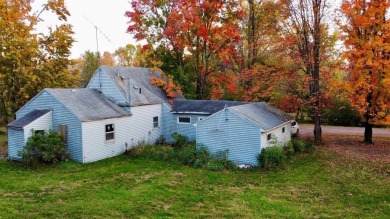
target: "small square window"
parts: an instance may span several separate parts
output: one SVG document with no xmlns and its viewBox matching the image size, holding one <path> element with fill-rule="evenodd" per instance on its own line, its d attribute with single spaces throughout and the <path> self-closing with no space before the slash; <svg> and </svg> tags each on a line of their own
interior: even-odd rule
<svg viewBox="0 0 390 219">
<path fill-rule="evenodd" d="M 179 117 L 178 119 L 178 123 L 189 124 L 191 123 L 191 118 L 189 117 Z"/>
<path fill-rule="evenodd" d="M 271 133 L 267 135 L 267 141 L 271 140 L 272 136 L 272 133 Z"/>
<path fill-rule="evenodd" d="M 159 127 L 158 116 L 154 117 L 153 118 L 153 128 L 158 128 Z"/>
<path fill-rule="evenodd" d="M 282 128 L 282 133 L 285 133 L 285 127 Z"/>
<path fill-rule="evenodd" d="M 114 124 L 109 124 L 105 125 L 106 140 L 110 140 L 114 139 Z"/>
</svg>

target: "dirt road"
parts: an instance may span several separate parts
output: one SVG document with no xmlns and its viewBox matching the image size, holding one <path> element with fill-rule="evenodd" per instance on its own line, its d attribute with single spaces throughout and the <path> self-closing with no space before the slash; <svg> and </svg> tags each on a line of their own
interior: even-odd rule
<svg viewBox="0 0 390 219">
<path fill-rule="evenodd" d="M 331 134 L 352 135 L 359 135 L 363 136 L 364 134 L 364 128 L 362 127 L 351 127 L 331 126 L 321 126 L 323 135 L 324 134 Z M 313 124 L 299 124 L 300 130 L 300 132 L 299 132 L 301 136 L 312 135 L 314 126 Z M 390 136 L 390 129 L 378 128 L 373 128 L 373 135 L 376 136 Z"/>
</svg>

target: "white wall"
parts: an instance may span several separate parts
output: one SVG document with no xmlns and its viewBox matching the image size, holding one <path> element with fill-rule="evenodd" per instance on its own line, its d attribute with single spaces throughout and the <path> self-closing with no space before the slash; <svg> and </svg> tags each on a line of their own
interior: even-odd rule
<svg viewBox="0 0 390 219">
<path fill-rule="evenodd" d="M 24 127 L 24 136 L 26 144 L 28 139 L 28 138 L 32 136 L 32 130 L 45 130 L 45 132 L 46 132 L 52 129 L 52 112 L 50 111 Z"/>
<path fill-rule="evenodd" d="M 149 143 L 154 143 L 160 136 L 162 134 L 161 129 L 161 104 L 157 104 L 155 105 L 151 105 L 135 107 L 131 107 L 132 116 L 87 122 L 82 123 L 83 160 L 84 163 L 91 162 L 118 155 L 122 153 L 126 150 L 126 143 L 127 145 L 127 149 L 142 142 Z M 113 140 L 105 141 L 105 125 L 114 123 L 114 134 L 115 136 Z M 160 128 L 153 128 L 153 117 L 159 116 L 159 124 Z"/>
<path fill-rule="evenodd" d="M 269 141 L 267 141 L 267 136 L 268 134 L 272 134 L 276 137 L 277 141 L 281 143 L 283 145 L 289 141 L 291 140 L 291 122 L 288 122 L 284 124 L 276 128 L 275 128 L 263 133 L 262 131 L 261 136 L 261 147 L 263 148 L 267 147 L 272 146 L 271 142 Z M 282 133 L 282 128 L 285 127 L 285 131 L 286 132 Z"/>
</svg>

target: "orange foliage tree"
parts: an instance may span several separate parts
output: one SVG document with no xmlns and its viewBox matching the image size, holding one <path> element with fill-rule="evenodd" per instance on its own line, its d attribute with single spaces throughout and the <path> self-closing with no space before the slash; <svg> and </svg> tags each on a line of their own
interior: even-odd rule
<svg viewBox="0 0 390 219">
<path fill-rule="evenodd" d="M 341 11 L 343 16 L 340 20 L 340 26 L 344 34 L 342 35 L 346 48 L 345 56 L 348 60 L 347 67 L 350 73 L 349 77 L 348 88 L 350 92 L 350 99 L 351 103 L 360 113 L 364 119 L 365 125 L 364 142 L 368 143 L 372 143 L 372 124 L 388 121 L 390 100 L 390 22 L 388 17 L 390 4 L 389 0 L 344 0 L 342 4 Z"/>
</svg>

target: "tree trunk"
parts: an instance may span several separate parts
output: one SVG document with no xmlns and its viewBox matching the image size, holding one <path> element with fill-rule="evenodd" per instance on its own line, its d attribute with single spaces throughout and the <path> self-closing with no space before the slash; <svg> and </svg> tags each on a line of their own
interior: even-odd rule
<svg viewBox="0 0 390 219">
<path fill-rule="evenodd" d="M 366 119 L 365 124 L 364 139 L 364 143 L 371 144 L 373 144 L 372 139 L 372 133 L 373 135 L 372 128 L 372 124 L 367 120 L 369 119 Z"/>
<path fill-rule="evenodd" d="M 322 129 L 320 123 L 320 118 L 319 116 L 315 116 L 314 119 L 314 133 L 315 143 L 321 143 L 322 139 Z"/>
</svg>

